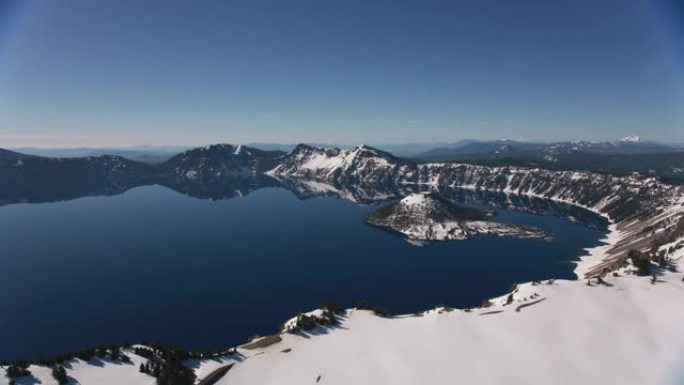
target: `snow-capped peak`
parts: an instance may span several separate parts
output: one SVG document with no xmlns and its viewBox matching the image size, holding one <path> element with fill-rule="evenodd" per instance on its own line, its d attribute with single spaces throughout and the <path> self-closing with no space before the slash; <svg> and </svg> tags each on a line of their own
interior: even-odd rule
<svg viewBox="0 0 684 385">
<path fill-rule="evenodd" d="M 429 198 L 429 193 L 425 192 L 420 193 L 414 193 L 407 196 L 400 200 L 401 205 L 410 206 L 425 205 Z"/>
<path fill-rule="evenodd" d="M 426 215 L 430 215 L 440 213 L 447 213 L 451 211 L 452 205 L 442 197 L 433 192 L 421 192 L 417 193 L 413 193 L 405 197 L 399 202 L 399 206 L 405 210 L 410 212 L 419 213 Z"/>
<path fill-rule="evenodd" d="M 620 139 L 618 140 L 621 142 L 637 143 L 641 143 L 643 142 L 642 138 L 636 135 L 630 135 Z"/>
<path fill-rule="evenodd" d="M 340 174 L 348 174 L 356 177 L 367 172 L 375 172 L 379 169 L 392 168 L 395 164 L 394 157 L 390 154 L 365 145 L 360 145 L 353 148 L 344 149 L 336 148 L 320 148 L 299 144 L 292 151 L 278 166 L 268 172 L 269 175 L 293 175 L 298 174 L 310 177 L 325 178 Z"/>
</svg>

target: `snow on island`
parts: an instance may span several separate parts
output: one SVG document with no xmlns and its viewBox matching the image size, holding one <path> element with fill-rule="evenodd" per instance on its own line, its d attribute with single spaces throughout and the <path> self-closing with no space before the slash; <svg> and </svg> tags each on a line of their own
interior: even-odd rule
<svg viewBox="0 0 684 385">
<path fill-rule="evenodd" d="M 397 203 L 380 209 L 366 216 L 366 222 L 372 225 L 392 230 L 405 236 L 410 243 L 417 244 L 427 241 L 462 240 L 481 234 L 527 238 L 549 239 L 549 235 L 542 230 L 533 227 L 501 222 L 493 220 L 494 212 L 486 211 L 457 205 L 433 192 L 422 192 L 408 195 Z"/>
</svg>

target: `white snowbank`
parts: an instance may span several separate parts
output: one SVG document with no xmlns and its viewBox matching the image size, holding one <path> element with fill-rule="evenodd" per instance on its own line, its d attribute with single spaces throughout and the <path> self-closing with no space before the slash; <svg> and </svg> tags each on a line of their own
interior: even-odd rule
<svg viewBox="0 0 684 385">
<path fill-rule="evenodd" d="M 684 356 L 684 308 L 681 304 L 684 297 L 684 285 L 681 272 L 664 275 L 656 284 L 650 284 L 650 277 L 606 277 L 609 286 L 588 286 L 582 281 L 556 281 L 552 284 L 525 285 L 524 295 L 512 304 L 467 312 L 459 311 L 431 311 L 419 317 L 381 318 L 364 311 L 350 311 L 340 326 L 315 337 L 286 335 L 283 342 L 272 346 L 236 365 L 219 383 L 224 385 L 257 384 L 277 384 L 281 385 L 315 383 L 328 384 L 581 384 L 682 384 L 681 363 Z M 542 301 L 516 311 L 517 306 Z"/>
<path fill-rule="evenodd" d="M 90 385 L 152 385 L 156 384 L 156 379 L 149 375 L 138 372 L 141 363 L 147 362 L 147 359 L 134 354 L 130 349 L 121 351 L 131 359 L 131 363 L 126 363 L 96 358 L 87 362 L 78 359 L 77 358 L 62 366 L 66 369 L 67 374 L 72 380 L 69 384 Z M 32 375 L 31 377 L 24 377 L 17 379 L 16 384 L 19 385 L 25 384 L 58 385 L 52 376 L 52 369 L 44 367 L 32 365 L 28 368 Z M 10 383 L 4 375 L 3 369 L 0 376 L 0 385 L 6 385 Z"/>
<path fill-rule="evenodd" d="M 584 249 L 585 255 L 580 256 L 580 260 L 576 262 L 575 273 L 580 278 L 594 266 L 599 262 L 603 260 L 608 256 L 608 252 L 618 241 L 624 237 L 624 234 L 618 231 L 615 224 L 611 223 L 608 228 L 608 232 L 604 238 L 599 241 L 603 244 L 598 246 Z"/>
</svg>

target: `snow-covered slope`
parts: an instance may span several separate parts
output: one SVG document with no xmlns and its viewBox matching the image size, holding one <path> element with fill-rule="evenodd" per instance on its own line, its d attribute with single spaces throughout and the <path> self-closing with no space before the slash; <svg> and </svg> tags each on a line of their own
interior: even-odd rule
<svg viewBox="0 0 684 385">
<path fill-rule="evenodd" d="M 510 236 L 524 238 L 544 238 L 548 236 L 545 232 L 532 227 L 500 222 L 493 220 L 493 213 L 475 209 L 459 206 L 434 193 L 425 192 L 408 195 L 397 203 L 377 210 L 366 217 L 367 223 L 392 230 L 404 235 L 410 242 L 421 241 L 465 239 L 480 234 L 487 234 L 501 236 Z"/>
<path fill-rule="evenodd" d="M 675 385 L 684 382 L 684 369 L 681 364 L 684 353 L 684 309 L 680 304 L 684 294 L 682 273 L 664 275 L 656 284 L 650 284 L 650 278 L 612 277 L 606 279 L 606 284 L 588 286 L 582 281 L 559 281 L 527 286 L 510 304 L 466 311 L 439 308 L 416 316 L 381 318 L 366 311 L 350 310 L 338 327 L 315 330 L 313 334 L 283 336 L 282 342 L 262 350 L 231 370 L 218 384 L 224 385 L 259 384 L 394 384 L 570 384 Z"/>
<path fill-rule="evenodd" d="M 69 385 L 156 385 L 156 379 L 150 375 L 139 372 L 139 365 L 148 361 L 146 359 L 133 353 L 131 348 L 121 352 L 131 359 L 128 363 L 106 359 L 95 358 L 89 361 L 74 359 L 63 365 L 70 380 Z M 29 368 L 31 376 L 16 378 L 16 385 L 59 385 L 53 377 L 51 368 L 32 364 Z M 0 385 L 6 385 L 10 383 L 7 377 L 0 375 Z M 4 374 L 4 370 L 0 370 L 0 374 Z"/>
<path fill-rule="evenodd" d="M 300 144 L 289 154 L 281 159 L 278 165 L 266 173 L 274 177 L 285 176 L 291 176 L 302 178 L 328 180 L 334 180 L 342 183 L 365 182 L 372 180 L 381 182 L 396 169 L 398 165 L 404 162 L 390 154 L 374 148 L 363 145 L 350 149 L 326 148 L 319 148 Z"/>
</svg>

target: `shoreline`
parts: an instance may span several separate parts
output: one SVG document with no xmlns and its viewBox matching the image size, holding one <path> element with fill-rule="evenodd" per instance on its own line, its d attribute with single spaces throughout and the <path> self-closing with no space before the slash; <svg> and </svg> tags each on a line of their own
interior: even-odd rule
<svg viewBox="0 0 684 385">
<path fill-rule="evenodd" d="M 684 350 L 684 310 L 679 304 L 683 295 L 684 246 L 670 254 L 680 270 L 675 273 L 665 271 L 655 284 L 648 277 L 640 277 L 627 273 L 632 267 L 620 269 L 618 276 L 609 275 L 603 284 L 586 285 L 582 280 L 553 280 L 521 284 L 514 290 L 512 303 L 504 296 L 493 300 L 491 306 L 466 310 L 439 307 L 416 314 L 380 317 L 367 310 L 348 309 L 341 312 L 336 325 L 322 325 L 292 334 L 282 330 L 273 337 L 259 337 L 236 348 L 236 353 L 189 360 L 183 363 L 194 370 L 199 384 L 221 368 L 230 367 L 215 385 L 269 384 L 287 385 L 314 383 L 319 376 L 324 384 L 416 384 L 486 383 L 565 384 L 604 382 L 639 385 L 644 383 L 663 384 L 679 384 L 681 355 Z M 106 359 L 93 363 L 75 359 L 65 365 L 68 374 L 82 385 L 112 385 L 122 383 L 133 385 L 154 385 L 155 378 L 138 371 L 138 366 L 146 360 L 125 348 L 124 353 L 130 356 L 132 364 L 122 364 Z M 50 369 L 32 364 L 29 368 L 40 383 L 51 384 Z M 562 354 L 547 354 L 563 345 Z M 322 314 L 319 309 L 306 313 L 317 317 Z M 672 243 L 684 245 L 684 237 Z"/>
<path fill-rule="evenodd" d="M 507 193 L 500 192 L 506 195 L 512 195 L 525 196 L 548 200 L 551 200 L 574 206 L 581 207 L 595 213 L 599 214 L 599 212 L 594 211 L 579 205 L 566 201 L 562 201 L 558 199 L 554 199 L 546 198 L 539 196 L 532 196 L 532 194 L 519 194 L 512 192 L 505 192 Z M 424 303 L 425 307 L 421 306 L 416 307 L 416 312 L 424 312 L 432 310 L 430 306 L 437 302 L 432 303 L 425 304 Z M 508 294 L 508 292 L 500 294 L 494 293 L 494 297 L 484 298 L 481 300 L 493 300 L 503 295 L 504 296 Z M 399 314 L 393 315 L 396 317 L 409 316 L 413 313 L 407 313 L 405 314 Z M 552 276 L 547 277 L 539 278 L 544 280 L 551 279 L 558 279 Z M 30 360 L 34 359 L 37 357 L 18 357 Z M 599 248 L 607 245 L 599 244 L 593 248 Z M 578 263 L 577 261 L 569 260 L 568 262 L 574 263 Z M 597 240 L 598 242 L 602 242 L 605 237 Z M 188 351 L 194 352 L 194 350 L 189 349 Z M 607 218 L 605 214 L 600 215 Z M 3 357 L 6 358 L 15 358 L 13 357 Z M 166 186 L 162 186 L 160 187 L 166 188 Z M 590 250 L 588 249 L 580 249 L 583 250 Z M 454 187 L 457 189 L 460 187 Z M 478 308 L 476 306 L 472 308 Z M 488 190 L 491 191 L 496 191 L 494 190 Z M 573 272 L 575 271 L 573 268 Z M 522 285 L 523 283 L 519 283 Z"/>
<path fill-rule="evenodd" d="M 499 193 L 503 194 L 507 196 L 514 195 L 530 197 L 558 202 L 578 207 L 586 210 L 605 218 L 608 222 L 608 226 L 606 235 L 598 241 L 603 243 L 593 247 L 582 249 L 582 255 L 578 255 L 578 261 L 574 262 L 576 265 L 573 271 L 578 277 L 578 280 L 585 278 L 587 273 L 611 256 L 606 252 L 614 247 L 629 234 L 623 234 L 617 230 L 618 223 L 616 223 L 605 213 L 593 207 L 586 206 L 569 200 L 560 198 L 548 197 L 538 194 L 526 192 L 516 192 L 512 190 L 484 189 L 478 187 L 466 185 L 460 186 L 441 186 L 437 184 L 429 183 L 405 183 L 404 186 L 428 186 L 434 188 L 446 187 L 451 188 L 475 191 L 483 191 Z"/>
<path fill-rule="evenodd" d="M 622 307 L 649 313 L 646 326 L 666 324 L 665 330 L 658 330 L 658 342 L 665 343 L 661 333 L 669 332 L 678 348 L 684 347 L 682 334 L 671 328 L 674 321 L 684 321 L 684 313 L 673 308 L 672 319 L 663 320 L 664 309 L 681 296 L 681 272 L 664 274 L 660 283 L 649 283 L 650 277 L 638 277 L 627 273 L 632 267 L 618 269 L 619 275 L 606 277 L 607 284 L 586 285 L 583 281 L 587 274 L 612 261 L 626 242 L 628 247 L 645 241 L 650 245 L 654 238 L 638 237 L 648 225 L 682 213 L 684 199 L 670 202 L 663 212 L 642 220 L 629 220 L 616 223 L 601 211 L 565 199 L 545 197 L 539 194 L 476 188 L 469 186 L 446 186 L 452 188 L 486 191 L 550 200 L 582 208 L 608 219 L 608 228 L 599 245 L 582 249 L 573 271 L 579 278 L 572 280 L 551 278 L 543 282 L 527 282 L 519 284 L 511 291 L 487 301 L 491 304 L 471 309 L 433 308 L 414 314 L 378 317 L 366 310 L 346 309 L 338 326 L 317 326 L 313 330 L 292 334 L 283 329 L 276 333 L 282 339 L 272 345 L 248 349 L 249 342 L 236 348 L 241 358 L 226 354 L 200 359 L 189 366 L 197 372 L 197 384 L 220 367 L 235 365 L 224 377 L 232 384 L 249 383 L 294 384 L 303 381 L 299 374 L 325 367 L 324 379 L 331 375 L 346 375 L 336 371 L 335 359 L 327 360 L 321 351 L 341 352 L 342 356 L 352 360 L 355 353 L 345 340 L 345 332 L 371 349 L 362 355 L 382 361 L 384 356 L 397 353 L 378 341 L 395 347 L 403 355 L 410 355 L 413 349 L 438 349 L 472 362 L 474 356 L 486 360 L 492 349 L 509 349 L 498 345 L 500 338 L 525 352 L 524 357 L 508 356 L 521 367 L 525 367 L 525 360 L 539 359 L 542 352 L 523 347 L 528 343 L 542 350 L 557 337 L 555 329 L 543 331 L 549 321 L 561 329 L 560 338 L 578 359 L 585 353 L 607 360 L 610 374 L 616 375 L 615 354 L 619 356 L 620 346 L 613 351 L 611 345 L 624 340 L 611 338 L 615 330 L 606 336 L 591 328 L 598 328 L 602 332 L 609 327 L 618 327 L 620 338 L 630 338 L 631 333 L 656 332 L 642 329 L 644 319 L 621 319 Z M 137 372 L 138 357 L 127 351 L 135 360 L 132 368 L 106 362 L 99 366 L 75 359 L 68 361 L 70 375 L 84 385 L 119 383 L 121 378 L 130 379 L 130 385 L 149 385 L 155 378 Z M 658 365 L 657 357 L 669 365 L 675 355 L 669 351 L 661 351 L 652 358 L 645 358 L 656 364 L 645 373 L 632 378 L 622 373 L 623 383 L 638 383 L 651 376 L 662 379 L 669 373 L 669 369 Z M 584 334 L 583 328 L 590 328 L 590 335 L 597 340 L 586 346 L 576 341 L 570 324 L 578 320 L 582 323 L 574 333 Z M 408 361 L 414 366 L 402 369 L 407 373 L 427 373 L 446 368 L 428 366 L 418 361 Z M 564 384 L 583 379 L 581 369 L 571 367 L 565 371 Z M 282 361 L 296 356 L 299 370 L 282 371 Z M 537 369 L 533 364 L 523 373 L 497 360 L 497 365 L 501 365 L 523 377 Z M 683 267 L 684 248 L 672 252 L 677 266 Z M 42 380 L 48 371 L 42 366 L 31 365 L 30 369 Z M 491 378 L 478 373 L 462 381 Z M 405 381 L 388 381 L 384 377 L 372 383 L 410 383 Z M 598 352 L 586 350 L 587 346 L 599 345 L 602 340 Z M 648 352 L 638 340 L 629 342 Z M 442 337 L 455 344 L 449 346 L 440 343 Z M 320 308 L 304 314 L 319 316 Z M 407 349 L 403 342 L 406 338 L 413 342 Z M 410 185 L 440 187 L 434 184 L 405 184 Z M 684 244 L 684 238 L 678 238 L 673 244 Z M 286 376 L 297 380 L 278 382 Z M 253 338 L 252 344 L 268 337 Z M 472 342 L 464 345 L 458 337 Z M 663 298 L 647 291 L 658 291 Z M 228 384 L 219 378 L 217 385 Z M 284 324 L 291 325 L 296 316 Z M 125 370 L 125 377 L 116 377 Z M 434 340 L 433 332 L 441 337 Z M 358 365 L 369 365 L 364 361 Z"/>
</svg>

